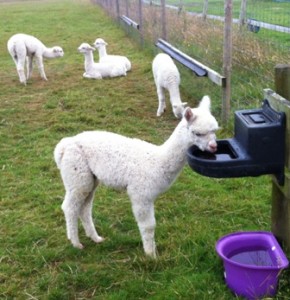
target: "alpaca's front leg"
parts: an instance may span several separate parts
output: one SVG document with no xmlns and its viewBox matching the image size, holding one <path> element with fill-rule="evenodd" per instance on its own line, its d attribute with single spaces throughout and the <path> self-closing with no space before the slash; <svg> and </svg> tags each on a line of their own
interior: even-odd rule
<svg viewBox="0 0 290 300">
<path fill-rule="evenodd" d="M 165 95 L 165 91 L 164 90 L 161 86 L 157 86 L 157 91 L 159 106 L 158 105 L 157 115 L 158 117 L 162 115 L 166 109 Z"/>
<path fill-rule="evenodd" d="M 42 55 L 38 55 L 36 58 L 37 65 L 40 73 L 41 77 L 42 78 L 47 81 L 47 78 L 44 70 L 43 59 Z"/>
<path fill-rule="evenodd" d="M 27 79 L 29 79 L 31 77 L 33 68 L 33 57 L 27 56 L 26 58 L 27 74 Z"/>
<path fill-rule="evenodd" d="M 84 78 L 95 79 L 102 79 L 102 75 L 99 73 L 92 74 L 85 72 L 84 74 L 83 72 L 83 76 Z"/>
<path fill-rule="evenodd" d="M 140 199 L 136 200 L 132 200 L 132 207 L 134 215 L 138 225 L 142 240 L 144 250 L 147 255 L 151 257 L 156 258 L 156 249 L 155 244 L 154 235 L 156 224 L 154 213 L 154 208 L 153 201 L 146 201 L 144 202 Z"/>
</svg>

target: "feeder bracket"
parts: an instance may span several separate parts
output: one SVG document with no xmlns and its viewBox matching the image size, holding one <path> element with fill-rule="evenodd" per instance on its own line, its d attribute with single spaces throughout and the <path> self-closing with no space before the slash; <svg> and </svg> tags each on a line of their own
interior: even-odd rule
<svg viewBox="0 0 290 300">
<path fill-rule="evenodd" d="M 134 21 L 128 17 L 124 15 L 120 16 L 120 19 L 125 23 L 130 26 L 131 26 L 136 29 L 139 30 L 139 24 Z"/>
</svg>

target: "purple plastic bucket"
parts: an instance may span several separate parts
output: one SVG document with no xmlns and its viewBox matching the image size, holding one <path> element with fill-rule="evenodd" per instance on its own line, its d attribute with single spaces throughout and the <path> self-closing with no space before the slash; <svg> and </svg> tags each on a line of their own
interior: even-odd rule
<svg viewBox="0 0 290 300">
<path fill-rule="evenodd" d="M 228 286 L 237 296 L 245 297 L 248 299 L 258 299 L 267 296 L 275 296 L 277 289 L 278 277 L 283 269 L 287 268 L 289 263 L 284 253 L 273 234 L 269 232 L 237 232 L 223 237 L 218 240 L 216 244 L 216 251 L 223 261 L 225 272 L 225 279 Z"/>
</svg>

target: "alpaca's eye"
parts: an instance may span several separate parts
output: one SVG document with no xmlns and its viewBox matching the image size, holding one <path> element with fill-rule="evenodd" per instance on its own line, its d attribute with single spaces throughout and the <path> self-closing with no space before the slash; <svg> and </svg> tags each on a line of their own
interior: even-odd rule
<svg viewBox="0 0 290 300">
<path fill-rule="evenodd" d="M 201 133 L 200 133 L 196 133 L 194 134 L 198 137 L 202 137 L 206 135 Z"/>
</svg>

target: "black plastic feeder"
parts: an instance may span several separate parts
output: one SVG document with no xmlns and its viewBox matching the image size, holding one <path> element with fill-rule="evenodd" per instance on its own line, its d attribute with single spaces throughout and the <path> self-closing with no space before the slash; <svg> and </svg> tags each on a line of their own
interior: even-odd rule
<svg viewBox="0 0 290 300">
<path fill-rule="evenodd" d="M 190 167 L 195 171 L 205 176 L 219 178 L 227 178 L 253 176 L 258 176 L 266 174 L 274 174 L 280 185 L 284 184 L 285 145 L 285 121 L 286 123 L 285 113 L 281 112 L 277 112 L 271 108 L 267 100 L 264 101 L 261 109 L 244 110 L 235 112 L 235 135 L 232 139 L 217 140 L 218 147 L 217 152 L 213 153 L 202 151 L 197 147 L 193 146 L 188 149 L 187 156 Z"/>
</svg>

